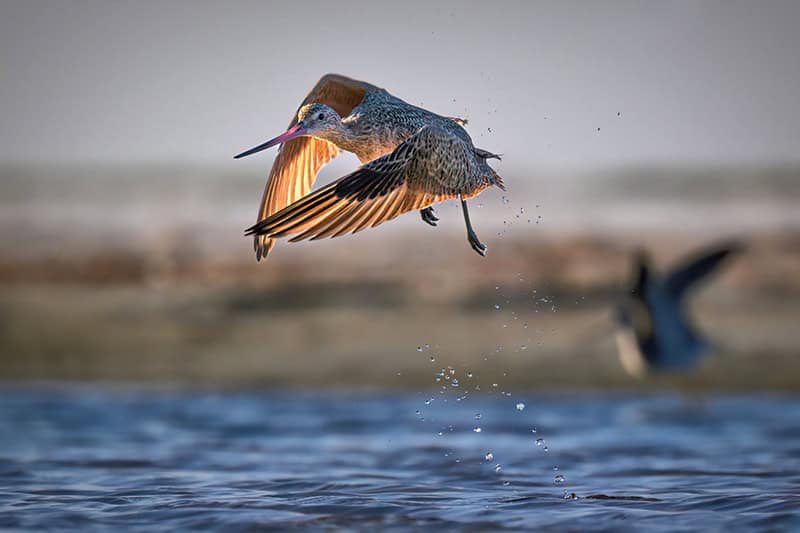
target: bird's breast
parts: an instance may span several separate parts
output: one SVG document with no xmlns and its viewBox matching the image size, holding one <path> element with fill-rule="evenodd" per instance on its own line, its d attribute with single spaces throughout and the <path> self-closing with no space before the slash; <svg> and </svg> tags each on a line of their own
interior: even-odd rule
<svg viewBox="0 0 800 533">
<path fill-rule="evenodd" d="M 359 150 L 356 154 L 361 164 L 366 163 L 392 152 L 399 143 L 393 145 L 387 144 L 376 145 L 368 147 L 363 150 Z"/>
<path fill-rule="evenodd" d="M 376 130 L 373 130 L 368 133 L 360 137 L 359 141 L 355 143 L 353 151 L 362 163 L 366 163 L 391 152 L 411 135 L 401 135 L 396 132 Z"/>
</svg>

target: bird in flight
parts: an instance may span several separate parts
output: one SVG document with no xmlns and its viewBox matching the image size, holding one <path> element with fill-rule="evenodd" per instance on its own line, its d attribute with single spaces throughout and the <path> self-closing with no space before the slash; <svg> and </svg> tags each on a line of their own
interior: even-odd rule
<svg viewBox="0 0 800 533">
<path fill-rule="evenodd" d="M 686 301 L 691 289 L 717 269 L 727 257 L 742 250 L 743 246 L 735 242 L 729 242 L 705 249 L 681 263 L 665 275 L 659 275 L 651 266 L 647 255 L 642 249 L 636 253 L 633 260 L 634 282 L 618 307 L 616 317 L 619 327 L 616 338 L 620 361 L 627 372 L 638 377 L 648 371 L 688 369 L 702 355 L 711 349 L 710 344 L 699 332 L 688 316 L 686 309 Z"/>
<path fill-rule="evenodd" d="M 405 102 L 379 87 L 337 74 L 327 74 L 320 79 L 303 101 L 292 119 L 286 132 L 234 157 L 241 158 L 280 144 L 263 194 L 256 224 L 246 230 L 246 235 L 253 235 L 257 261 L 266 257 L 279 237 L 291 237 L 289 242 L 338 236 L 376 226 L 409 211 L 418 210 L 425 223 L 436 226 L 438 220 L 432 204 L 457 197 L 461 202 L 469 245 L 483 257 L 487 248 L 479 239 L 470 222 L 467 201 L 494 184 L 504 190 L 503 180 L 486 162 L 492 158 L 500 159 L 499 155 L 474 147 L 461 119 L 442 116 Z M 363 164 L 358 169 L 313 192 L 312 187 L 319 170 L 342 150 L 354 153 Z"/>
</svg>

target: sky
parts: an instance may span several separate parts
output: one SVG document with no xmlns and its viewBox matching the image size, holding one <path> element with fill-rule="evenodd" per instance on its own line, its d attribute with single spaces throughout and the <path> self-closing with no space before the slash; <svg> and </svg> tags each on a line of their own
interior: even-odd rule
<svg viewBox="0 0 800 533">
<path fill-rule="evenodd" d="M 447 115 L 465 116 L 476 144 L 525 167 L 559 170 L 586 169 L 653 163 L 732 165 L 799 162 L 800 149 L 800 2 L 705 1 L 655 2 L 358 2 L 50 1 L 2 0 L 0 12 L 0 162 L 188 162 L 206 165 L 230 165 L 232 155 L 283 132 L 299 102 L 322 74 L 334 71 L 371 82 L 410 102 Z M 265 166 L 264 158 L 245 164 Z"/>
</svg>

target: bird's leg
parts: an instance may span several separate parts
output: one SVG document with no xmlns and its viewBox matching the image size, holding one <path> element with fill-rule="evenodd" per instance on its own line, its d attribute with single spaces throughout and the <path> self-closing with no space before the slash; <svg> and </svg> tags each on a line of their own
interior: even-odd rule
<svg viewBox="0 0 800 533">
<path fill-rule="evenodd" d="M 432 206 L 430 206 L 420 210 L 420 214 L 423 221 L 432 226 L 437 226 L 439 219 L 436 215 L 434 210 Z"/>
<path fill-rule="evenodd" d="M 487 248 L 479 239 L 472 227 L 469 216 L 466 200 L 461 197 L 461 201 L 467 232 L 468 241 L 474 251 L 476 251 L 480 256 L 485 256 Z"/>
</svg>

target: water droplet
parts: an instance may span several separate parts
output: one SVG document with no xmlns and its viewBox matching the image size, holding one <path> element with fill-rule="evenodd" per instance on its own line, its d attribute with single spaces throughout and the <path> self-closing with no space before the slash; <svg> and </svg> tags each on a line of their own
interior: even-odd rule
<svg viewBox="0 0 800 533">
<path fill-rule="evenodd" d="M 477 426 L 473 428 L 473 431 L 476 433 L 480 433 L 482 432 L 482 428 L 478 426 Z"/>
<path fill-rule="evenodd" d="M 554 484 L 562 484 L 566 481 L 564 476 L 559 474 L 554 477 Z"/>
<path fill-rule="evenodd" d="M 424 345 L 425 349 L 429 349 L 430 348 L 430 344 L 429 343 L 425 343 Z"/>
<path fill-rule="evenodd" d="M 493 452 L 487 452 L 485 455 L 485 461 L 492 461 L 494 457 L 492 453 Z"/>
<path fill-rule="evenodd" d="M 559 469 L 559 467 L 557 466 L 553 466 L 553 471 L 558 471 Z"/>
<path fill-rule="evenodd" d="M 499 310 L 501 309 L 501 305 L 499 304 L 494 304 L 494 308 L 495 310 Z"/>
<path fill-rule="evenodd" d="M 568 500 L 577 500 L 578 496 L 573 492 L 572 493 L 568 493 L 566 489 L 565 489 L 563 493 L 563 499 Z"/>
<path fill-rule="evenodd" d="M 468 372 L 467 375 L 468 378 L 472 378 L 473 377 L 473 373 L 472 372 Z"/>
<path fill-rule="evenodd" d="M 531 429 L 531 433 L 535 434 L 537 433 L 537 429 L 538 428 L 534 427 Z"/>
<path fill-rule="evenodd" d="M 505 481 L 501 484 L 504 486 L 509 486 L 510 484 L 510 482 L 509 481 Z"/>
<path fill-rule="evenodd" d="M 453 378 L 452 383 L 451 381 L 451 386 L 453 387 L 457 387 L 459 386 L 459 382 L 457 378 Z"/>
<path fill-rule="evenodd" d="M 434 400 L 435 399 L 431 398 L 424 401 L 425 405 L 430 405 Z"/>
<path fill-rule="evenodd" d="M 423 350 L 424 349 L 420 346 L 418 346 L 417 349 L 418 352 L 422 352 Z"/>
<path fill-rule="evenodd" d="M 430 360 L 431 362 L 435 362 L 435 358 L 434 356 L 430 356 Z"/>
<path fill-rule="evenodd" d="M 537 446 L 543 446 L 545 442 L 543 438 L 537 438 L 536 441 L 535 440 Z"/>
<path fill-rule="evenodd" d="M 549 450 L 548 446 L 544 446 L 543 451 L 544 453 L 548 453 L 549 451 Z"/>
<path fill-rule="evenodd" d="M 416 409 L 415 414 L 419 415 L 420 414 L 420 410 L 417 410 Z"/>
<path fill-rule="evenodd" d="M 516 409 L 519 411 L 523 411 L 525 408 L 525 404 L 522 402 L 518 402 L 516 405 Z"/>
<path fill-rule="evenodd" d="M 496 463 L 495 470 L 496 473 L 500 473 L 502 470 L 502 465 Z"/>
<path fill-rule="evenodd" d="M 482 417 L 481 413 L 476 413 L 474 417 L 476 420 L 480 420 Z"/>
</svg>

